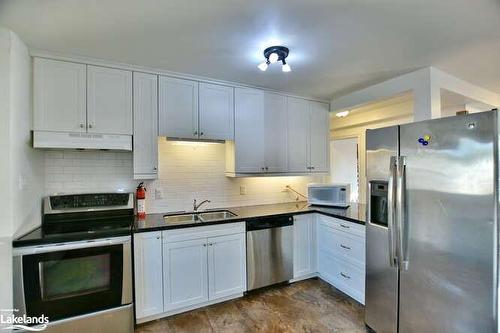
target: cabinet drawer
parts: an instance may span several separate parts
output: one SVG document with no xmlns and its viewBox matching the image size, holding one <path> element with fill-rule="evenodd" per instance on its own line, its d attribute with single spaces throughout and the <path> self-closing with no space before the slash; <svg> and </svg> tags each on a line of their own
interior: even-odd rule
<svg viewBox="0 0 500 333">
<path fill-rule="evenodd" d="M 326 216 L 322 215 L 318 215 L 319 223 L 320 223 L 341 231 L 362 237 L 365 237 L 365 226 L 355 223 L 336 218 Z"/>
<path fill-rule="evenodd" d="M 170 230 L 166 230 L 162 232 L 163 243 L 175 242 L 196 239 L 220 236 L 241 233 L 245 233 L 245 222 L 236 222 L 234 223 L 220 224 L 214 225 L 193 227 L 178 229 Z"/>
<path fill-rule="evenodd" d="M 325 225 L 321 225 L 319 235 L 319 247 L 320 251 L 325 251 L 336 257 L 339 257 L 354 264 L 364 267 L 365 263 L 365 239 L 361 237 L 332 228 Z"/>
<path fill-rule="evenodd" d="M 319 271 L 321 277 L 338 289 L 352 297 L 364 305 L 365 283 L 365 274 L 364 270 L 341 259 L 321 250 L 320 249 Z"/>
</svg>

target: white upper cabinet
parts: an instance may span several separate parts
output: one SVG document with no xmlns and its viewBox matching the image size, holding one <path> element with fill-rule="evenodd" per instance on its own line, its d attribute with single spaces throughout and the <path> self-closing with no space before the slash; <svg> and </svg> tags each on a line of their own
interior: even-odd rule
<svg viewBox="0 0 500 333">
<path fill-rule="evenodd" d="M 198 139 L 198 87 L 199 83 L 195 81 L 160 76 L 159 81 L 159 136 Z"/>
<path fill-rule="evenodd" d="M 201 139 L 224 140 L 234 140 L 234 89 L 233 87 L 204 83 L 199 83 L 199 136 Z"/>
<path fill-rule="evenodd" d="M 300 99 L 296 98 L 288 97 L 287 102 L 287 137 L 288 171 L 292 173 L 312 172 L 323 173 L 328 172 L 329 162 L 329 108 L 328 104 Z"/>
<path fill-rule="evenodd" d="M 136 318 L 139 319 L 158 314 L 163 312 L 163 294 L 162 290 L 163 286 L 162 261 L 162 248 L 161 231 L 156 232 L 134 233 L 134 254 L 135 298 Z"/>
<path fill-rule="evenodd" d="M 303 99 L 288 97 L 287 100 L 287 144 L 288 172 L 295 173 L 309 172 L 309 157 L 310 137 L 309 114 L 309 102 Z"/>
<path fill-rule="evenodd" d="M 235 140 L 234 144 L 235 154 L 235 166 L 236 172 L 243 173 L 259 173 L 265 171 L 265 128 L 264 124 L 265 120 L 264 111 L 264 92 L 260 90 L 241 88 L 235 88 Z"/>
<path fill-rule="evenodd" d="M 158 157 L 158 143 L 157 139 L 158 133 L 158 128 L 157 75 L 135 72 L 133 74 L 134 118 L 133 151 L 134 149 L 133 159 L 134 179 L 153 179 L 157 177 Z"/>
<path fill-rule="evenodd" d="M 286 98 L 282 95 L 271 93 L 265 93 L 264 98 L 264 120 L 265 164 L 265 171 L 273 173 L 282 173 L 287 171 L 287 142 L 287 129 L 286 125 L 287 121 Z"/>
<path fill-rule="evenodd" d="M 88 132 L 95 133 L 115 134 L 132 135 L 133 130 L 132 127 L 132 72 L 124 70 L 89 65 L 87 68 L 87 104 L 88 126 Z"/>
<path fill-rule="evenodd" d="M 329 105 L 324 103 L 316 102 L 309 102 L 310 110 L 310 160 L 309 165 L 312 172 L 329 172 Z"/>
<path fill-rule="evenodd" d="M 86 132 L 86 65 L 68 62 L 39 58 L 34 58 L 34 130 L 45 131 L 76 132 Z"/>
</svg>

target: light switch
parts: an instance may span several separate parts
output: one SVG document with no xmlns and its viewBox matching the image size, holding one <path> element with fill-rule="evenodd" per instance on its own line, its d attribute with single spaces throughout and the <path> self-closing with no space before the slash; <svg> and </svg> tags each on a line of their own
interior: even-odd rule
<svg viewBox="0 0 500 333">
<path fill-rule="evenodd" d="M 247 187 L 244 185 L 240 185 L 240 195 L 246 195 L 247 193 Z"/>
</svg>

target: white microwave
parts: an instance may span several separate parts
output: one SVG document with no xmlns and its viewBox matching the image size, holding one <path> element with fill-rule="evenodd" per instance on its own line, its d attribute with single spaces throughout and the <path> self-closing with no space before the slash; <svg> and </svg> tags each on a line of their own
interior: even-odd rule
<svg viewBox="0 0 500 333">
<path fill-rule="evenodd" d="M 350 184 L 308 184 L 308 200 L 309 204 L 314 205 L 318 205 L 340 207 L 348 207 L 350 200 Z"/>
</svg>

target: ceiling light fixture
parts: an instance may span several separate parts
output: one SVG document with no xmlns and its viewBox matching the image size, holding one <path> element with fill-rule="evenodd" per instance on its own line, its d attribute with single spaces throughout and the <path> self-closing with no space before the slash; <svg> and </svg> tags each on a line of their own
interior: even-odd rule
<svg viewBox="0 0 500 333">
<path fill-rule="evenodd" d="M 285 60 L 289 53 L 289 48 L 282 46 L 272 46 L 264 49 L 264 56 L 267 60 L 258 65 L 258 68 L 262 71 L 266 71 L 269 65 L 276 62 L 281 61 L 282 63 L 282 72 L 290 72 L 291 68 L 289 64 Z"/>
<path fill-rule="evenodd" d="M 351 111 L 347 110 L 345 111 L 344 111 L 336 113 L 336 116 L 340 118 L 346 117 L 349 113 Z"/>
</svg>

